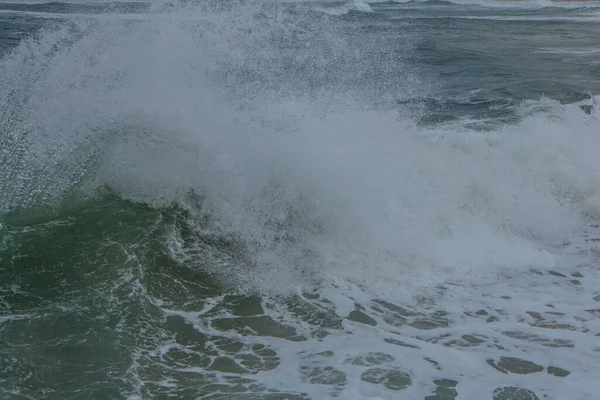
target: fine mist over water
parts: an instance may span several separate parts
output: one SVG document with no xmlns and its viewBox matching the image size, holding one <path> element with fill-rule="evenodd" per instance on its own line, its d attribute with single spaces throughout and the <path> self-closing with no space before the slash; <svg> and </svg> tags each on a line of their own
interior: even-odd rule
<svg viewBox="0 0 600 400">
<path fill-rule="evenodd" d="M 68 200 L 71 204 L 111 192 L 122 198 L 156 207 L 175 205 L 191 210 L 190 224 L 201 224 L 195 229 L 241 242 L 244 262 L 230 271 L 218 265 L 225 284 L 232 281 L 241 289 L 287 291 L 297 286 L 346 280 L 371 290 L 397 292 L 398 288 L 437 284 L 447 280 L 492 277 L 509 269 L 552 267 L 551 246 L 564 243 L 598 213 L 598 163 L 594 150 L 599 144 L 596 119 L 551 103 L 550 115 L 538 114 L 490 133 L 417 128 L 406 111 L 398 108 L 398 100 L 424 95 L 433 89 L 405 59 L 412 46 L 409 34 L 375 38 L 360 31 L 379 30 L 389 22 L 374 20 L 372 24 L 351 31 L 346 23 L 332 24 L 329 17 L 304 5 L 246 4 L 224 6 L 211 2 L 157 7 L 159 11 L 141 16 L 66 21 L 60 29 L 43 31 L 22 43 L 2 60 L 2 210 L 8 214 L 42 209 L 51 214 Z M 273 276 L 272 287 L 265 287 L 264 275 Z"/>
</svg>

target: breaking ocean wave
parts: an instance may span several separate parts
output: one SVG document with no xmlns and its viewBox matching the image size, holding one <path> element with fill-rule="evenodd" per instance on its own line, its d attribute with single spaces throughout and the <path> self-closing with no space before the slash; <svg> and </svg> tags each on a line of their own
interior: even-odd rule
<svg viewBox="0 0 600 400">
<path fill-rule="evenodd" d="M 326 3 L 185 2 L 153 4 L 2 4 L 29 24 L 31 11 L 79 17 L 36 28 L 4 52 L 0 65 L 0 342 L 0 366 L 10 374 L 0 384 L 3 395 L 19 398 L 163 398 L 316 399 L 593 398 L 598 359 L 598 223 L 600 211 L 598 84 L 585 54 L 547 51 L 549 44 L 508 46 L 504 57 L 474 41 L 431 41 L 429 16 L 401 20 L 404 4 Z M 538 58 L 535 72 L 528 63 L 508 63 L 516 53 Z M 573 64 L 580 69 L 577 83 L 560 73 Z M 535 78 L 553 73 L 557 82 Z M 454 21 L 447 24 L 480 24 L 476 21 Z"/>
</svg>

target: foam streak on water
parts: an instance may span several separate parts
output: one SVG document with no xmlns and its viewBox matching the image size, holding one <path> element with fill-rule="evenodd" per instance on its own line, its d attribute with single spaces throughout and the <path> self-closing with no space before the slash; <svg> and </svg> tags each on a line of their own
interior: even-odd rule
<svg viewBox="0 0 600 400">
<path fill-rule="evenodd" d="M 53 29 L 38 31 L 0 59 L 0 362 L 2 395 L 27 398 L 129 398 L 279 399 L 288 398 L 398 399 L 594 399 L 600 359 L 598 225 L 600 216 L 599 99 L 579 90 L 580 102 L 566 105 L 547 97 L 527 98 L 514 89 L 513 70 L 532 75 L 529 65 L 492 62 L 475 41 L 456 47 L 481 64 L 469 77 L 452 69 L 459 59 L 444 59 L 441 49 L 436 68 L 423 68 L 434 45 L 422 36 L 430 15 L 452 25 L 467 18 L 539 20 L 528 7 L 514 11 L 433 3 L 401 5 L 350 2 L 341 4 L 184 2 L 89 9 L 44 4 L 44 12 L 64 15 Z M 579 59 L 541 66 L 559 76 L 569 63 L 588 62 L 590 44 L 578 43 L 568 55 Z M 567 44 L 557 51 L 540 37 L 538 48 L 512 46 L 509 53 L 563 57 Z M 426 10 L 447 7 L 453 19 Z M 582 75 L 590 71 L 580 67 L 582 86 L 598 84 Z M 551 8 L 546 14 L 559 19 L 569 12 Z M 477 75 L 478 68 L 489 68 L 490 77 Z M 417 23 L 404 21 L 415 8 Z M 535 80 L 533 94 L 547 87 Z M 472 79 L 483 85 L 473 90 Z"/>
</svg>

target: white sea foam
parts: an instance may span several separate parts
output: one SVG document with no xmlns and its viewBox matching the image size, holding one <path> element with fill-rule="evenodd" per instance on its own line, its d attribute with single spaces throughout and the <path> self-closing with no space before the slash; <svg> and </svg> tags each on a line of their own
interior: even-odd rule
<svg viewBox="0 0 600 400">
<path fill-rule="evenodd" d="M 373 12 L 367 1 L 355 0 L 347 2 L 341 5 L 336 4 L 332 6 L 326 6 L 328 7 L 320 6 L 316 9 L 330 15 L 344 15 L 352 11 L 365 12 Z"/>
<path fill-rule="evenodd" d="M 449 3 L 453 3 L 458 5 L 475 6 L 490 8 L 526 9 L 556 8 L 575 9 L 586 7 L 590 7 L 591 8 L 600 6 L 600 2 L 587 0 L 579 1 L 572 1 L 534 0 L 445 0 Z M 395 3 L 410 3 L 410 0 L 391 0 Z M 427 3 L 432 1 L 430 0 L 424 0 L 420 1 L 412 1 L 415 3 Z"/>
<path fill-rule="evenodd" d="M 258 248 L 256 255 L 265 267 L 246 274 L 242 281 L 264 283 L 262 277 L 268 270 L 272 277 L 282 272 L 283 277 L 269 282 L 298 282 L 287 275 L 290 270 L 308 270 L 326 280 L 343 278 L 378 292 L 414 289 L 424 283 L 434 286 L 447 280 L 478 280 L 513 270 L 554 268 L 556 263 L 551 249 L 583 231 L 587 220 L 599 217 L 598 167 L 594 149 L 597 144 L 597 119 L 573 108 L 551 118 L 541 115 L 529 117 L 517 126 L 507 127 L 491 135 L 449 131 L 419 131 L 390 116 L 374 112 L 304 120 L 294 135 L 267 135 L 245 144 L 243 149 L 227 148 L 227 165 L 238 164 L 236 174 L 228 167 L 210 172 L 218 175 L 207 180 L 217 185 L 206 190 L 224 230 L 237 233 Z M 161 185 L 164 189 L 174 183 L 169 172 Z M 299 248 L 312 254 L 305 259 L 297 253 Z M 193 170 L 193 158 L 190 165 L 183 164 L 178 168 Z M 136 185 L 128 179 L 126 186 L 129 190 Z"/>
</svg>

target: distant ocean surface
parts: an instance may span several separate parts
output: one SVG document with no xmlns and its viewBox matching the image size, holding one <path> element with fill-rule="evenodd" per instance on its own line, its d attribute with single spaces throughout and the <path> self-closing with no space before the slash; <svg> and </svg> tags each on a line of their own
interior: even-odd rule
<svg viewBox="0 0 600 400">
<path fill-rule="evenodd" d="M 503 1 L 483 0 L 384 2 L 259 1 L 55 2 L 1 0 L 0 5 L 0 399 L 151 399 L 590 400 L 600 398 L 600 2 Z"/>
</svg>

